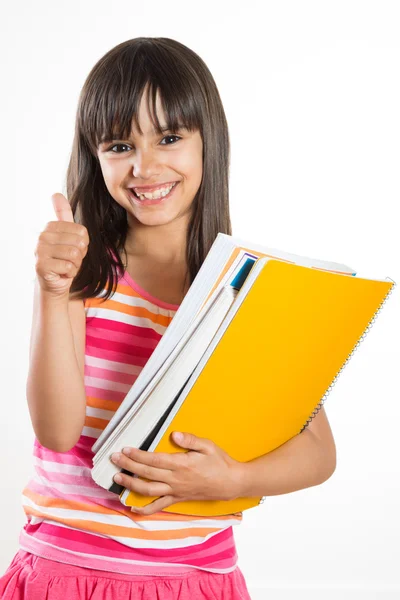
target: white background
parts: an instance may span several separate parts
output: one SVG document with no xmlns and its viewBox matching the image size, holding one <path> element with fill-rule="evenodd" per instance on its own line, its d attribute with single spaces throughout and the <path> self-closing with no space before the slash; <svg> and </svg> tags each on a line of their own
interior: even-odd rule
<svg viewBox="0 0 400 600">
<path fill-rule="evenodd" d="M 219 87 L 229 123 L 232 149 L 231 174 L 231 203 L 234 234 L 261 244 L 310 257 L 345 263 L 364 276 L 400 280 L 399 201 L 400 119 L 400 4 L 395 1 L 323 1 L 227 2 L 130 1 L 32 2 L 25 0 L 3 9 L 0 37 L 2 83 L 1 104 L 1 316 L 2 432 L 0 436 L 1 477 L 0 572 L 4 571 L 17 550 L 19 531 L 25 521 L 19 495 L 31 473 L 33 436 L 25 396 L 34 278 L 34 248 L 39 234 L 49 220 L 54 220 L 50 194 L 64 190 L 64 179 L 73 136 L 74 118 L 79 92 L 90 69 L 104 53 L 120 42 L 139 36 L 173 37 L 196 51 L 207 63 Z M 319 598 L 398 598 L 400 590 L 399 545 L 400 466 L 399 439 L 399 291 L 397 287 L 368 335 L 340 377 L 325 406 L 337 444 L 337 471 L 324 485 L 289 494 L 267 498 L 261 507 L 246 512 L 236 535 L 240 565 L 254 599 Z"/>
</svg>

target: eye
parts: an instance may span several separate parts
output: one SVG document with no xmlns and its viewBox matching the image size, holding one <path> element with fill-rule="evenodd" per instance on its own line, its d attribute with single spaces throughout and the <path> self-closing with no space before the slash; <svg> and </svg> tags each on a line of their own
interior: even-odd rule
<svg viewBox="0 0 400 600">
<path fill-rule="evenodd" d="M 130 149 L 132 147 L 127 144 L 122 143 L 118 143 L 111 146 L 107 149 L 107 152 L 111 152 L 115 154 L 118 154 L 125 153 L 124 151 L 120 152 L 121 151 L 114 151 L 114 148 L 120 148 L 124 147 Z M 174 139 L 176 140 L 172 142 L 172 144 L 169 143 L 165 144 L 161 143 L 161 145 L 172 145 L 174 144 L 182 138 L 176 135 L 170 134 L 169 134 L 162 139 L 162 141 L 169 139 Z"/>
<path fill-rule="evenodd" d="M 163 139 L 163 140 L 167 139 L 176 138 L 176 141 L 180 140 L 181 138 L 179 136 L 170 134 L 170 135 L 165 136 Z M 164 145 L 172 145 L 170 144 L 161 144 Z M 176 143 L 176 142 L 173 142 L 173 144 Z"/>
<path fill-rule="evenodd" d="M 122 153 L 120 152 L 113 152 L 113 149 L 119 147 L 119 148 L 123 147 L 130 148 L 127 144 L 115 144 L 109 148 L 108 149 L 107 151 L 110 151 L 117 154 Z"/>
</svg>

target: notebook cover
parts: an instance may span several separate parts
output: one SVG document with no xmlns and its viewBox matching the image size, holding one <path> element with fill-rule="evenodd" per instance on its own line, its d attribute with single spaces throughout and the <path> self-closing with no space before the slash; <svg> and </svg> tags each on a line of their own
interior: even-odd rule
<svg viewBox="0 0 400 600">
<path fill-rule="evenodd" d="M 270 452 L 301 432 L 318 410 L 320 401 L 341 370 L 393 286 L 395 282 L 363 279 L 291 264 L 271 259 L 264 266 L 224 334 L 197 378 L 193 375 L 187 385 L 190 390 L 178 412 L 164 424 L 162 437 L 152 451 L 170 453 L 188 451 L 175 445 L 169 438 L 172 431 L 183 431 L 211 439 L 237 461 L 245 462 Z M 178 502 L 168 507 L 163 511 L 183 514 L 210 516 L 233 514 L 257 505 L 261 497 L 222 501 L 215 500 Z M 128 506 L 143 506 L 156 499 L 131 492 L 124 503 Z"/>
</svg>

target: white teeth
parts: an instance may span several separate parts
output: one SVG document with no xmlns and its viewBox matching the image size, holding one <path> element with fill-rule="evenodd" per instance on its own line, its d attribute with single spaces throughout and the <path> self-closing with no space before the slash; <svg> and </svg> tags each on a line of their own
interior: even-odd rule
<svg viewBox="0 0 400 600">
<path fill-rule="evenodd" d="M 176 182 L 171 185 L 167 187 L 161 188 L 152 193 L 140 193 L 136 192 L 137 196 L 142 200 L 147 199 L 158 199 L 167 195 L 172 189 L 176 184 Z"/>
</svg>

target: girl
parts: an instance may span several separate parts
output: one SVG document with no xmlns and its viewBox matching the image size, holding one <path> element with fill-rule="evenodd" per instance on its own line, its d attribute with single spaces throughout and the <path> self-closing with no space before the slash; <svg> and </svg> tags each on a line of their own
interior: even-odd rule
<svg viewBox="0 0 400 600">
<path fill-rule="evenodd" d="M 113 599 L 250 599 L 240 568 L 232 530 L 241 523 L 241 513 L 215 518 L 189 517 L 162 510 L 178 500 L 197 498 L 225 499 L 248 495 L 283 493 L 322 482 L 330 468 L 328 445 L 317 455 L 317 436 L 307 448 L 310 465 L 303 467 L 308 433 L 290 457 L 290 486 L 284 491 L 276 476 L 275 487 L 259 489 L 262 469 L 272 481 L 271 473 L 255 462 L 250 472 L 211 441 L 186 434 L 175 442 L 189 451 L 169 455 L 156 465 L 153 454 L 130 448 L 110 460 L 149 479 L 148 483 L 125 475 L 122 484 L 138 492 L 161 497 L 148 507 L 133 512 L 121 503 L 116 495 L 97 486 L 91 478 L 92 447 L 139 374 L 177 310 L 218 232 L 231 233 L 228 199 L 229 142 L 226 118 L 214 80 L 201 58 L 179 42 L 166 38 L 137 38 L 118 45 L 97 62 L 83 86 L 78 105 L 74 143 L 67 175 L 67 199 L 59 193 L 52 197 L 57 220 L 47 224 L 36 246 L 36 276 L 27 399 L 35 435 L 34 450 L 35 474 L 23 491 L 23 506 L 27 519 L 20 536 L 20 548 L 0 582 L 0 597 L 5 600 Z M 296 481 L 295 457 L 303 457 L 302 482 Z M 321 427 L 322 410 L 312 425 Z"/>
</svg>

